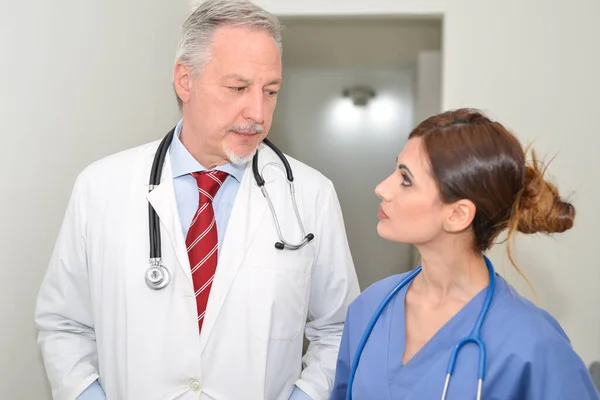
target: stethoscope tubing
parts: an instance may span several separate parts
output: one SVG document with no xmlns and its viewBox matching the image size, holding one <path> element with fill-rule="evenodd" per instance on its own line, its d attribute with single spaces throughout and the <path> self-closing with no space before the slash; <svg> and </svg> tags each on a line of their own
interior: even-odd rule
<svg viewBox="0 0 600 400">
<path fill-rule="evenodd" d="M 265 182 L 258 168 L 258 150 L 252 160 L 252 170 L 254 178 L 269 206 L 275 225 L 279 241 L 275 243 L 275 247 L 280 250 L 286 249 L 293 250 L 298 250 L 314 239 L 314 233 L 305 234 L 304 227 L 297 206 L 295 196 L 293 171 L 285 155 L 268 139 L 264 138 L 263 143 L 269 147 L 280 159 L 284 167 L 294 210 L 303 238 L 301 242 L 297 244 L 286 241 L 283 236 L 273 203 L 265 186 Z M 145 280 L 149 288 L 158 290 L 167 286 L 170 281 L 170 275 L 168 269 L 162 264 L 160 222 L 158 215 L 150 203 L 148 202 L 150 266 L 146 272 Z M 150 193 L 160 184 L 161 174 L 165 159 L 175 133 L 174 127 L 160 142 L 152 164 L 148 189 Z"/>
<path fill-rule="evenodd" d="M 485 300 L 480 311 L 475 324 L 469 335 L 458 342 L 454 348 L 449 361 L 444 387 L 441 400 L 445 400 L 449 385 L 451 376 L 454 370 L 459 353 L 463 346 L 469 343 L 473 343 L 477 345 L 479 349 L 478 381 L 477 390 L 477 400 L 481 400 L 482 386 L 485 373 L 486 352 L 486 348 L 481 337 L 481 328 L 490 308 L 495 289 L 495 270 L 490 260 L 484 256 L 484 259 L 489 272 L 489 283 Z M 422 268 L 418 267 L 402 279 L 388 294 L 381 302 L 373 315 L 360 340 L 351 366 L 346 395 L 346 400 L 351 400 L 354 381 L 360 359 L 369 337 L 377 322 L 385 308 L 398 292 L 408 284 L 421 272 Z"/>
</svg>

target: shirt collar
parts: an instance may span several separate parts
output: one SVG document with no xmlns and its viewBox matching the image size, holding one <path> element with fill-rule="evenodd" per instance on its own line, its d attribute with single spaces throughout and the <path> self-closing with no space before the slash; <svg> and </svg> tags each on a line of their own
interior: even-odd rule
<svg viewBox="0 0 600 400">
<path fill-rule="evenodd" d="M 182 143 L 179 138 L 181 133 L 183 120 L 180 120 L 175 129 L 175 133 L 169 151 L 170 151 L 172 174 L 173 179 L 194 172 L 204 171 L 208 170 L 196 160 Z M 228 163 L 217 167 L 214 169 L 228 173 L 239 182 L 241 182 L 246 167 Z"/>
</svg>

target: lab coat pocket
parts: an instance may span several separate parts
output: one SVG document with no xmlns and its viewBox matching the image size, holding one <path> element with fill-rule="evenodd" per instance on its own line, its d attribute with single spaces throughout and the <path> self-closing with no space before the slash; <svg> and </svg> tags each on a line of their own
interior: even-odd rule
<svg viewBox="0 0 600 400">
<path fill-rule="evenodd" d="M 296 339 L 301 332 L 306 313 L 308 294 L 307 296 L 309 272 L 304 270 L 278 269 L 255 266 L 250 268 L 250 329 L 255 336 L 262 340 L 277 340 L 288 341 Z"/>
</svg>

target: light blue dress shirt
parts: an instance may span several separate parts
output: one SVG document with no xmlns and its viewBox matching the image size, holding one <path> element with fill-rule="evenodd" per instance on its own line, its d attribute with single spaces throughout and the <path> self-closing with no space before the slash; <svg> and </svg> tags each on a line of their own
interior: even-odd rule
<svg viewBox="0 0 600 400">
<path fill-rule="evenodd" d="M 171 160 L 172 175 L 177 206 L 183 233 L 185 238 L 193 217 L 197 210 L 199 198 L 197 182 L 195 178 L 191 176 L 191 172 L 197 172 L 206 170 L 190 153 L 181 142 L 179 138 L 181 133 L 183 120 L 180 120 L 176 127 L 172 143 L 169 149 Z M 234 201 L 244 174 L 245 166 L 237 166 L 229 163 L 214 168 L 229 174 L 213 199 L 213 205 L 218 235 L 218 245 L 219 251 L 224 239 Z M 106 400 L 106 397 L 98 381 L 94 381 L 76 400 Z M 289 400 L 311 400 L 311 398 L 295 386 Z"/>
<path fill-rule="evenodd" d="M 199 195 L 197 181 L 190 173 L 195 172 L 207 171 L 190 153 L 181 142 L 179 138 L 182 127 L 182 120 L 176 126 L 174 138 L 170 148 L 171 164 L 175 195 L 181 224 L 185 238 L 192 220 L 198 208 Z M 228 163 L 214 168 L 229 174 L 215 196 L 213 202 L 213 206 L 217 228 L 219 251 L 222 244 L 235 198 L 244 174 L 245 166 L 237 166 Z"/>
</svg>

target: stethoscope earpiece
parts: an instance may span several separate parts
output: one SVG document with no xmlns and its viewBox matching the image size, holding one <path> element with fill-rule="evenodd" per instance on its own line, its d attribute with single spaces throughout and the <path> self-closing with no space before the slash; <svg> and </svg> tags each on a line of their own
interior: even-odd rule
<svg viewBox="0 0 600 400">
<path fill-rule="evenodd" d="M 292 250 L 296 250 L 302 247 L 307 243 L 314 239 L 314 234 L 310 233 L 306 235 L 304 239 L 299 245 L 295 245 L 287 244 L 288 249 L 289 248 Z M 287 245 L 282 242 L 280 241 L 275 243 L 275 248 L 279 250 L 283 250 Z"/>
</svg>

